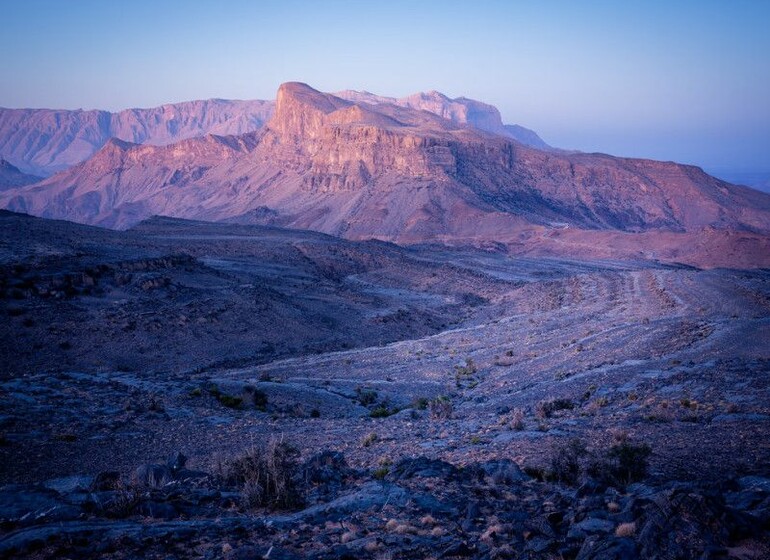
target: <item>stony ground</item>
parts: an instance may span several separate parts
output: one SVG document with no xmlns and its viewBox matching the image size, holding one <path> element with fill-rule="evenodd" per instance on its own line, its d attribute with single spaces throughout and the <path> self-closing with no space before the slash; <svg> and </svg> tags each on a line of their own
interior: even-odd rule
<svg viewBox="0 0 770 560">
<path fill-rule="evenodd" d="M 501 251 L 347 243 L 318 235 L 266 229 L 157 220 L 124 234 L 3 215 L 0 252 L 5 315 L 0 334 L 3 369 L 0 385 L 0 552 L 7 557 L 389 558 L 458 557 L 497 558 L 770 558 L 770 273 L 766 271 L 702 270 L 648 263 L 512 257 Z M 231 475 L 240 458 L 264 447 L 278 440 L 296 449 L 284 466 L 295 500 L 285 505 L 253 501 L 253 480 Z M 646 472 L 618 475 L 623 452 L 635 464 L 648 463 Z M 188 458 L 184 467 L 165 460 L 181 452 Z"/>
</svg>

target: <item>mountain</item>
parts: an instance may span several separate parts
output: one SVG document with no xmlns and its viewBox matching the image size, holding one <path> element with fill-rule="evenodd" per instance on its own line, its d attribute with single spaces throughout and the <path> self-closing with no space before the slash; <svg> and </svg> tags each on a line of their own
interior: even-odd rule
<svg viewBox="0 0 770 560">
<path fill-rule="evenodd" d="M 42 178 L 32 175 L 25 174 L 5 160 L 0 158 L 0 190 L 4 190 L 34 183 L 40 181 Z"/>
<path fill-rule="evenodd" d="M 214 99 L 165 105 L 149 109 L 130 109 L 116 113 L 94 110 L 0 109 L 0 156 L 12 162 L 25 171 L 46 176 L 88 159 L 112 137 L 135 143 L 163 145 L 207 134 L 230 135 L 250 132 L 260 128 L 273 112 L 274 103 L 269 101 L 236 101 Z"/>
<path fill-rule="evenodd" d="M 400 99 L 389 97 L 380 96 L 367 92 L 361 92 L 350 90 L 346 90 L 334 94 L 344 99 L 358 103 L 377 104 L 388 103 L 433 113 L 458 124 L 467 124 L 488 132 L 512 138 L 526 145 L 542 149 L 551 148 L 535 132 L 519 125 L 504 125 L 497 107 L 481 102 L 463 97 L 452 99 L 437 91 L 418 93 Z"/>
<path fill-rule="evenodd" d="M 275 105 L 273 101 L 245 101 L 212 99 L 165 105 L 149 109 L 131 109 L 115 113 L 100 111 L 29 109 L 0 109 L 0 156 L 14 163 L 23 170 L 38 175 L 47 176 L 84 161 L 94 154 L 111 138 L 142 144 L 163 145 L 208 134 L 223 135 L 238 135 L 258 130 L 271 116 Z M 363 92 L 346 91 L 336 95 L 356 102 L 372 104 L 390 103 L 432 112 L 459 124 L 466 124 L 491 132 L 516 139 L 523 143 L 545 149 L 549 147 L 534 132 L 518 125 L 503 125 L 498 110 L 492 106 L 465 98 L 451 99 L 437 92 L 418 93 L 402 99 L 377 96 Z"/>
<path fill-rule="evenodd" d="M 770 196 L 720 181 L 695 167 L 668 162 L 613 157 L 605 154 L 569 154 L 542 150 L 441 117 L 433 113 L 395 104 L 356 102 L 314 90 L 305 84 L 290 83 L 280 86 L 274 115 L 262 130 L 242 136 L 207 136 L 165 146 L 136 145 L 112 140 L 91 159 L 39 183 L 0 194 L 0 205 L 13 211 L 125 229 L 154 214 L 208 220 L 266 224 L 320 231 L 351 239 L 377 238 L 399 242 L 503 243 L 513 247 L 535 237 L 550 245 L 591 246 L 581 231 L 698 233 L 705 229 L 717 232 L 740 232 L 751 243 L 770 232 Z M 655 236 L 648 236 L 639 254 L 659 254 Z M 635 243 L 623 237 L 627 252 Z"/>
</svg>

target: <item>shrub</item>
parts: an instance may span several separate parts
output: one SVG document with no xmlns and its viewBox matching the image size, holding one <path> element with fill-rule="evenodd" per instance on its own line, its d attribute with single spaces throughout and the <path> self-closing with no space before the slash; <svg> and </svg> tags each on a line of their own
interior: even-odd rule
<svg viewBox="0 0 770 560">
<path fill-rule="evenodd" d="M 415 399 L 413 403 L 413 407 L 419 410 L 425 410 L 428 408 L 429 404 L 429 399 L 424 397 L 422 397 Z"/>
<path fill-rule="evenodd" d="M 356 387 L 356 395 L 359 402 L 362 406 L 369 406 L 373 404 L 377 401 L 378 397 L 378 393 L 374 390 L 364 389 L 360 387 Z"/>
<path fill-rule="evenodd" d="M 627 538 L 631 537 L 635 534 L 636 530 L 636 522 L 625 522 L 627 523 L 622 523 L 616 528 L 615 533 L 616 536 L 622 538 Z"/>
<path fill-rule="evenodd" d="M 431 418 L 438 419 L 448 419 L 452 417 L 453 411 L 453 406 L 448 397 L 441 396 L 431 401 L 429 406 Z"/>
<path fill-rule="evenodd" d="M 555 412 L 562 410 L 570 410 L 574 408 L 574 404 L 571 400 L 562 398 L 558 399 L 554 399 L 537 403 L 535 411 L 537 417 L 543 419 L 550 418 L 553 414 Z"/>
<path fill-rule="evenodd" d="M 384 418 L 392 415 L 398 412 L 398 408 L 390 409 L 386 405 L 381 405 L 371 410 L 370 415 L 371 418 Z"/>
<path fill-rule="evenodd" d="M 228 462 L 225 466 L 225 478 L 228 483 L 241 485 L 243 504 L 248 508 L 265 507 L 273 509 L 289 509 L 301 506 L 304 502 L 304 498 L 295 481 L 298 470 L 297 460 L 298 451 L 287 443 L 273 439 L 261 447 L 254 447 L 244 455 Z"/>
<path fill-rule="evenodd" d="M 266 410 L 268 402 L 268 398 L 266 393 L 259 389 L 254 389 L 252 393 L 252 400 L 255 407 L 256 408 L 262 411 Z"/>
<path fill-rule="evenodd" d="M 551 459 L 551 465 L 550 478 L 570 485 L 575 484 L 579 481 L 581 470 L 581 461 L 587 454 L 587 450 L 585 442 L 575 437 L 558 449 Z"/>
<path fill-rule="evenodd" d="M 471 376 L 477 372 L 477 368 L 472 358 L 466 358 L 464 366 L 455 366 L 457 376 Z"/>
<path fill-rule="evenodd" d="M 310 411 L 310 417 L 313 418 L 319 418 L 320 416 L 320 411 L 316 408 L 315 408 Z"/>
<path fill-rule="evenodd" d="M 383 479 L 389 474 L 390 470 L 387 466 L 383 466 L 374 470 L 372 474 L 373 478 L 378 479 L 376 480 L 381 480 Z"/>
<path fill-rule="evenodd" d="M 226 394 L 222 393 L 217 396 L 218 401 L 223 405 L 227 407 L 235 409 L 239 409 L 243 403 L 243 399 L 240 397 L 236 397 Z"/>
<path fill-rule="evenodd" d="M 369 434 L 362 440 L 362 446 L 367 447 L 371 446 L 371 445 L 379 440 L 378 435 L 373 432 Z"/>
<path fill-rule="evenodd" d="M 626 441 L 622 441 L 609 448 L 605 455 L 594 460 L 589 469 L 590 475 L 607 484 L 622 487 L 645 478 L 648 467 L 648 459 L 652 452 L 650 446 L 644 443 L 636 444 Z"/>
</svg>

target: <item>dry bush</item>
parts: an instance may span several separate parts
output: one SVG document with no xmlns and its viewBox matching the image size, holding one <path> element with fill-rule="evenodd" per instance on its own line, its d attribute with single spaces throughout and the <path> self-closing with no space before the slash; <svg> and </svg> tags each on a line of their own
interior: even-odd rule
<svg viewBox="0 0 770 560">
<path fill-rule="evenodd" d="M 448 397 L 439 397 L 430 401 L 429 409 L 431 418 L 436 419 L 451 419 L 453 412 L 453 406 Z"/>
<path fill-rule="evenodd" d="M 551 417 L 556 412 L 562 410 L 570 410 L 574 408 L 574 403 L 568 399 L 559 398 L 545 401 L 541 401 L 537 403 L 535 411 L 536 416 L 541 419 L 546 419 Z"/>
<path fill-rule="evenodd" d="M 302 506 L 304 498 L 295 480 L 298 469 L 297 461 L 298 451 L 293 447 L 285 442 L 274 439 L 261 447 L 253 447 L 244 455 L 226 462 L 224 466 L 224 474 L 227 482 L 241 486 L 243 502 L 247 508 L 264 507 L 274 509 L 289 509 Z"/>
<path fill-rule="evenodd" d="M 579 439 L 575 438 L 558 448 L 552 457 L 551 462 L 551 470 L 550 474 L 553 479 L 568 484 L 576 484 L 579 480 L 582 469 L 582 462 L 587 453 L 586 443 Z"/>
<path fill-rule="evenodd" d="M 636 522 L 629 522 L 627 523 L 622 523 L 616 528 L 615 535 L 622 538 L 632 537 L 636 531 Z"/>
</svg>

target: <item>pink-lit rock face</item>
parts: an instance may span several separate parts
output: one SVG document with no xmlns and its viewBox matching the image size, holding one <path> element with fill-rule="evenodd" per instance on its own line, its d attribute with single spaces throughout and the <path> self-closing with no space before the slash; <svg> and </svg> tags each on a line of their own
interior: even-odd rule
<svg viewBox="0 0 770 560">
<path fill-rule="evenodd" d="M 47 176 L 88 159 L 112 137 L 134 143 L 164 145 L 207 134 L 226 135 L 239 135 L 259 130 L 272 115 L 275 105 L 275 101 L 247 101 L 213 99 L 164 105 L 156 108 L 126 110 L 116 113 L 101 111 L 30 109 L 0 109 L 0 157 L 14 162 L 24 170 L 42 176 Z M 402 99 L 398 99 L 351 91 L 346 91 L 334 95 L 357 103 L 378 104 L 388 103 L 431 112 L 449 120 L 513 138 L 525 144 L 541 148 L 549 148 L 534 132 L 518 125 L 503 125 L 498 111 L 495 107 L 467 98 L 450 99 L 439 92 L 417 93 Z"/>
<path fill-rule="evenodd" d="M 287 83 L 279 88 L 275 113 L 262 130 L 239 136 L 203 136 L 164 146 L 138 145 L 113 140 L 87 161 L 39 183 L 2 193 L 0 205 L 11 210 L 116 228 L 127 228 L 152 215 L 271 224 L 320 231 L 352 239 L 375 238 L 407 243 L 431 241 L 480 244 L 493 241 L 517 248 L 524 237 L 548 251 L 589 249 L 585 236 L 620 244 L 616 251 L 627 256 L 635 242 L 643 243 L 636 255 L 709 265 L 706 246 L 692 239 L 706 239 L 703 229 L 739 232 L 744 240 L 741 262 L 770 259 L 761 241 L 770 229 L 770 196 L 719 181 L 697 168 L 668 162 L 620 158 L 599 154 L 569 154 L 532 148 L 502 136 L 483 131 L 454 120 L 401 103 L 352 101 L 317 91 L 302 83 Z M 627 238 L 600 236 L 590 231 L 646 232 L 645 236 Z M 664 251 L 669 243 L 690 247 L 697 255 L 688 257 L 688 251 Z M 542 233 L 569 230 L 562 240 Z"/>
</svg>

